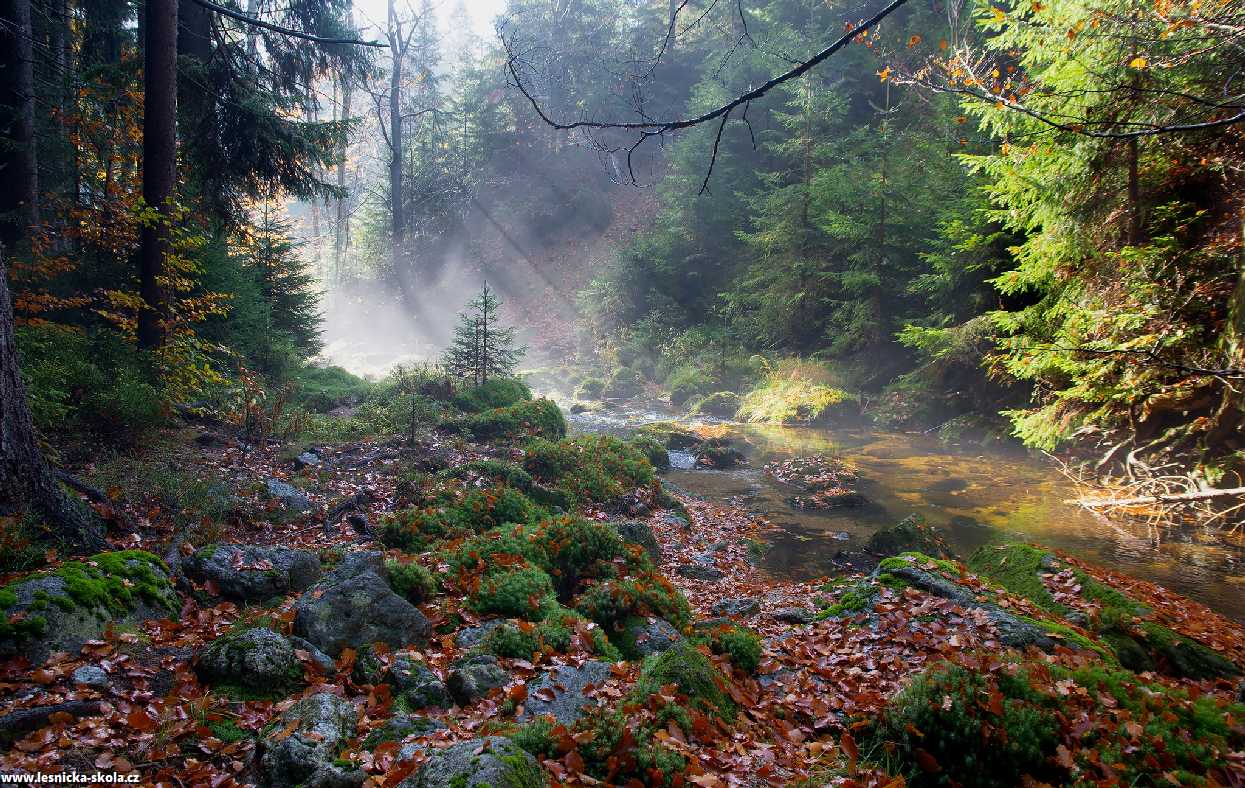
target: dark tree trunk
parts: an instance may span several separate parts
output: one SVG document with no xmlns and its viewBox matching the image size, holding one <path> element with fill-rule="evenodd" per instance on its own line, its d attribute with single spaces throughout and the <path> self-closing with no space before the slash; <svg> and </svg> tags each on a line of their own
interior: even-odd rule
<svg viewBox="0 0 1245 788">
<path fill-rule="evenodd" d="M 143 155 L 143 194 L 145 203 L 160 213 L 159 221 L 143 226 L 140 244 L 140 293 L 144 301 L 138 320 L 138 342 L 140 348 L 155 349 L 163 343 L 168 312 L 167 298 L 161 283 L 170 246 L 169 222 L 176 177 L 176 133 L 178 0 L 147 0 L 144 61 L 145 103 Z"/>
<path fill-rule="evenodd" d="M 30 512 L 40 517 L 50 530 L 50 535 L 72 552 L 92 552 L 105 548 L 101 525 L 90 510 L 61 487 L 39 446 L 20 373 L 14 333 L 14 317 L 8 285 L 4 250 L 0 250 L 0 513 Z"/>
<path fill-rule="evenodd" d="M 1 0 L 0 8 L 0 104 L 4 105 L 7 117 L 3 133 L 3 160 L 4 184 L 0 191 L 0 218 L 3 222 L 0 239 L 9 251 L 26 236 L 30 226 L 38 220 L 38 187 L 34 121 L 34 86 L 31 11 L 31 0 Z"/>
<path fill-rule="evenodd" d="M 402 60 L 405 48 L 402 44 L 394 2 L 389 0 L 389 38 L 392 60 L 389 97 L 389 115 L 391 156 L 389 166 L 391 209 L 392 255 L 393 273 L 401 279 L 401 249 L 406 236 L 401 168 L 403 147 L 401 105 Z"/>
</svg>

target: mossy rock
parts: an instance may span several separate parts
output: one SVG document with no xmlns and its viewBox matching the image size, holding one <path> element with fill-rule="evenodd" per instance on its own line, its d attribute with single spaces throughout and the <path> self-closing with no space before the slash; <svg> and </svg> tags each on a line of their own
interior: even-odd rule
<svg viewBox="0 0 1245 788">
<path fill-rule="evenodd" d="M 730 419 L 734 418 L 741 404 L 741 398 L 733 392 L 719 391 L 694 401 L 688 409 L 688 416 L 710 416 L 722 419 Z"/>
<path fill-rule="evenodd" d="M 477 440 L 500 442 L 517 442 L 536 437 L 542 437 L 556 440 L 565 436 L 567 431 L 565 419 L 557 405 L 551 400 L 543 398 L 515 403 L 509 406 L 487 410 L 475 414 L 447 419 L 441 422 L 442 429 L 452 433 L 464 433 Z"/>
<path fill-rule="evenodd" d="M 180 605 L 164 561 L 140 549 L 100 553 L 80 561 L 68 561 L 53 570 L 32 575 L 0 589 L 0 656 L 24 655 L 34 664 L 40 664 L 54 651 L 77 652 L 87 640 L 99 639 L 109 624 L 120 626 L 175 614 Z"/>
<path fill-rule="evenodd" d="M 509 739 L 497 736 L 491 736 L 478 739 L 464 741 L 447 748 L 433 751 L 430 758 L 411 776 L 399 783 L 399 788 L 541 788 L 547 784 L 544 773 L 534 758 Z"/>
<path fill-rule="evenodd" d="M 1235 664 L 1213 650 L 1156 622 L 1143 619 L 1151 613 L 1146 606 L 1061 560 L 1051 553 L 1035 546 L 1020 544 L 983 546 L 969 558 L 968 567 L 1014 594 L 1025 597 L 1053 615 L 1067 619 L 1074 611 L 1056 600 L 1044 584 L 1042 575 L 1071 571 L 1080 587 L 1079 596 L 1095 603 L 1099 609 L 1098 619 L 1087 623 L 1121 665 L 1137 671 L 1156 670 L 1171 676 L 1200 679 L 1238 676 L 1242 673 Z M 1103 646 L 1095 642 L 1096 649 L 1101 650 Z"/>
<path fill-rule="evenodd" d="M 691 641 L 683 641 L 658 654 L 647 658 L 639 678 L 633 688 L 632 695 L 639 699 L 659 693 L 663 687 L 673 684 L 686 699 L 686 703 L 704 712 L 728 721 L 734 719 L 738 709 L 725 690 L 727 679 Z"/>
<path fill-rule="evenodd" d="M 906 552 L 918 552 L 941 559 L 956 558 L 942 534 L 919 515 L 911 515 L 892 527 L 875 532 L 866 543 L 866 551 L 878 556 L 894 556 Z"/>
<path fill-rule="evenodd" d="M 590 377 L 584 379 L 576 388 L 573 395 L 577 400 L 596 400 L 601 397 L 607 385 L 604 379 L 596 377 Z"/>
<path fill-rule="evenodd" d="M 197 658 L 196 671 L 202 681 L 210 685 L 231 689 L 236 688 L 269 697 L 283 697 L 302 685 L 303 670 L 292 643 L 285 637 L 264 627 L 250 627 L 229 632 L 213 641 Z"/>
</svg>

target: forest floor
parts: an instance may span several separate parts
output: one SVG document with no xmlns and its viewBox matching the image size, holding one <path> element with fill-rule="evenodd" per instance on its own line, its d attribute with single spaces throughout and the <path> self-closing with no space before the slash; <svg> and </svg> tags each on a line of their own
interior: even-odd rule
<svg viewBox="0 0 1245 788">
<path fill-rule="evenodd" d="M 273 725 L 301 699 L 328 692 L 355 707 L 359 723 L 342 742 L 333 762 L 375 785 L 395 785 L 414 774 L 437 750 L 487 734 L 512 734 L 529 690 L 552 664 L 581 665 L 592 655 L 575 643 L 564 653 L 499 659 L 507 681 L 469 703 L 420 712 L 438 727 L 375 746 L 367 740 L 399 713 L 390 683 L 360 678 L 355 649 L 345 649 L 329 671 L 300 650 L 302 688 L 283 698 L 243 699 L 212 689 L 197 676 L 195 664 L 206 646 L 246 622 L 262 621 L 279 632 L 290 632 L 300 594 L 254 606 L 212 599 L 215 589 L 181 586 L 177 616 L 111 629 L 86 643 L 80 654 L 54 653 L 41 665 L 15 657 L 0 667 L 0 734 L 13 744 L 0 758 L 0 772 L 113 771 L 140 775 L 142 784 L 224 786 L 260 782 L 259 755 L 293 734 L 295 725 Z M 686 769 L 668 781 L 705 786 L 775 784 L 903 784 L 883 768 L 884 754 L 865 752 L 862 732 L 912 676 L 945 659 L 981 667 L 999 663 L 1000 630 L 985 608 L 914 587 L 883 588 L 870 608 L 856 614 L 810 621 L 812 612 L 842 597 L 843 583 L 779 581 L 757 567 L 752 553 L 770 525 L 740 510 L 684 498 L 688 522 L 659 509 L 643 516 L 661 547 L 659 570 L 689 599 L 695 621 L 729 619 L 757 630 L 764 640 L 760 664 L 751 676 L 720 655 L 711 656 L 739 713 L 732 723 L 697 715 L 691 731 L 672 721 L 654 734 L 660 746 L 684 756 Z M 401 501 L 403 471 L 413 466 L 455 468 L 475 459 L 515 457 L 520 451 L 426 433 L 412 446 L 400 440 L 364 441 L 316 448 L 321 463 L 296 469 L 288 446 L 247 443 L 220 431 L 185 428 L 168 434 L 131 468 L 187 468 L 234 491 L 233 515 L 227 524 L 187 523 L 156 499 L 119 501 L 103 513 L 138 524 L 137 532 L 114 534 L 116 549 L 151 549 L 173 561 L 209 544 L 230 542 L 299 548 L 315 552 L 387 549 L 339 512 L 336 522 L 324 520 L 333 502 L 355 499 L 354 522 L 377 523 Z M 1198 605 L 1144 582 L 1076 562 L 1090 576 L 1145 603 L 1161 623 L 1245 666 L 1245 629 Z M 443 678 L 466 653 L 457 636 L 483 618 L 468 606 L 468 594 L 446 590 L 418 606 L 438 633 L 412 653 Z M 554 746 L 539 756 L 547 779 L 557 784 L 601 784 L 585 764 L 586 731 L 560 725 L 545 733 Z M 1114 763 L 1070 723 L 1059 742 L 1059 764 L 1093 781 L 1108 780 Z M 619 661 L 586 695 L 608 706 L 619 702 L 640 677 L 644 663 Z M 1235 680 L 1174 678 L 1147 674 L 1144 680 L 1179 690 L 1185 697 L 1234 698 Z M 1086 696 L 1066 714 L 1121 728 L 1134 724 L 1127 714 L 1093 705 L 1086 690 L 1066 683 L 1061 691 Z M 291 515 L 263 491 L 270 478 L 294 483 L 312 502 L 308 512 Z M 1245 755 L 1221 752 L 1206 769 L 1221 782 L 1239 784 L 1245 774 Z M 1094 654 L 1060 645 L 1028 658 L 1073 669 L 1093 661 Z M 994 605 L 1036 618 L 1044 613 L 1031 600 L 995 589 Z M 434 573 L 447 570 L 435 552 L 413 556 Z M 960 586 L 975 594 L 983 584 L 960 566 Z M 712 580 L 684 577 L 687 566 L 711 567 Z M 82 683 L 84 665 L 103 669 L 103 682 Z M 1132 744 L 1143 750 L 1151 729 L 1138 726 Z M 604 509 L 589 508 L 582 513 L 601 522 L 611 518 Z M 922 759 L 928 773 L 942 768 Z M 411 559 L 391 548 L 389 558 Z M 1061 599 L 1076 601 L 1070 587 Z"/>
</svg>

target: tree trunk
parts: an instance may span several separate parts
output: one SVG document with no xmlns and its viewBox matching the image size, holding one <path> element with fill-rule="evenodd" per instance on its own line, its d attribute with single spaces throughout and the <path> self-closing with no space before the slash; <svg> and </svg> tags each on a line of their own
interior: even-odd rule
<svg viewBox="0 0 1245 788">
<path fill-rule="evenodd" d="M 146 205 L 159 213 L 158 221 L 143 225 L 140 242 L 140 293 L 144 302 L 138 321 L 138 344 L 141 349 L 155 349 L 163 344 L 168 314 L 167 298 L 161 282 L 170 248 L 171 201 L 176 183 L 176 133 L 178 0 L 147 0 L 144 67 L 145 99 L 143 154 L 143 195 Z"/>
<path fill-rule="evenodd" d="M 14 316 L 8 288 L 5 251 L 0 249 L 0 513 L 30 512 L 42 518 L 52 537 L 72 552 L 92 552 L 105 548 L 101 525 L 90 510 L 67 493 L 59 484 L 39 445 L 28 404 L 24 383 L 21 379 L 14 332 Z"/>
<path fill-rule="evenodd" d="M 346 207 L 345 198 L 339 196 L 336 201 L 334 259 L 334 283 L 339 285 L 341 281 L 343 256 L 346 244 Z M 346 182 L 346 165 L 348 141 L 344 135 L 337 154 L 336 180 L 339 190 L 344 190 Z M 350 116 L 351 92 L 351 82 L 342 75 L 342 100 L 340 121 L 347 122 Z"/>
<path fill-rule="evenodd" d="M 400 264 L 400 251 L 405 239 L 405 229 L 401 175 L 401 165 L 403 148 L 401 106 L 402 57 L 404 48 L 401 44 L 401 33 L 398 26 L 394 0 L 389 0 L 388 8 L 389 20 L 389 39 L 392 61 L 389 97 L 389 114 L 391 157 L 389 165 L 392 246 L 391 257 L 393 272 L 401 281 Z"/>
<path fill-rule="evenodd" d="M 3 221 L 0 239 L 9 251 L 27 235 L 29 227 L 38 221 L 38 185 L 34 122 L 34 88 L 31 7 L 31 0 L 3 0 L 0 4 L 0 54 L 0 103 L 9 109 L 9 122 L 4 131 L 3 157 L 4 187 L 0 189 L 0 217 Z"/>
</svg>

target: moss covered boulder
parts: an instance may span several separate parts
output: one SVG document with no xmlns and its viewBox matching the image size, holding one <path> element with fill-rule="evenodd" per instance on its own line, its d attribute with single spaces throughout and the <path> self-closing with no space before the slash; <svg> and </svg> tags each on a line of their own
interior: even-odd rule
<svg viewBox="0 0 1245 788">
<path fill-rule="evenodd" d="M 24 655 L 34 664 L 40 664 L 54 651 L 77 653 L 85 642 L 99 638 L 108 626 L 131 625 L 145 620 L 173 616 L 180 606 L 165 563 L 152 554 L 137 550 L 100 553 L 80 561 L 69 561 L 52 570 L 35 574 L 5 586 L 0 592 L 0 656 Z"/>
<path fill-rule="evenodd" d="M 1203 679 L 1233 677 L 1242 674 L 1239 667 L 1219 653 L 1163 624 L 1148 607 L 1050 552 L 1034 545 L 1009 543 L 983 546 L 968 559 L 968 568 L 1008 591 L 1031 601 L 1058 622 L 1083 627 L 1108 648 L 1123 666 L 1136 671 L 1155 671 L 1181 678 Z"/>
<path fill-rule="evenodd" d="M 941 559 L 953 559 L 955 555 L 939 530 L 930 525 L 919 515 L 911 515 L 890 528 L 883 529 L 874 533 L 866 544 L 866 551 L 878 557 L 895 556 L 905 552 L 917 552 Z"/>
<path fill-rule="evenodd" d="M 464 741 L 445 749 L 435 751 L 416 773 L 399 784 L 399 788 L 539 788 L 546 785 L 544 773 L 534 758 L 508 739 L 494 736 Z"/>
<path fill-rule="evenodd" d="M 688 416 L 709 416 L 721 419 L 733 419 L 741 404 L 741 398 L 733 392 L 725 391 L 719 391 L 693 401 L 688 410 Z"/>
<path fill-rule="evenodd" d="M 195 668 L 200 679 L 210 685 L 276 695 L 283 695 L 293 690 L 302 683 L 303 669 L 292 642 L 284 636 L 264 627 L 252 627 L 229 632 L 214 640 L 198 657 Z"/>
<path fill-rule="evenodd" d="M 347 647 L 357 649 L 379 641 L 396 648 L 422 644 L 427 640 L 431 627 L 427 617 L 406 599 L 395 593 L 386 579 L 379 553 L 355 553 L 347 556 L 323 581 L 304 593 L 295 606 L 294 633 L 332 657 L 337 657 Z"/>
<path fill-rule="evenodd" d="M 572 725 L 582 717 L 586 708 L 595 702 L 590 693 L 604 684 L 611 674 L 611 663 L 597 660 L 590 660 L 578 665 L 562 665 L 553 667 L 528 684 L 528 696 L 523 705 L 522 713 L 516 718 L 521 721 L 549 715 L 558 722 L 568 726 Z"/>
<path fill-rule="evenodd" d="M 299 701 L 283 713 L 274 730 L 293 729 L 290 734 L 271 745 L 261 756 L 260 762 L 263 785 L 278 786 L 311 785 L 324 786 L 360 786 L 366 778 L 362 772 L 334 763 L 337 755 L 355 734 L 358 713 L 350 702 L 329 693 L 319 693 Z"/>
<path fill-rule="evenodd" d="M 306 589 L 315 583 L 321 576 L 321 565 L 317 556 L 309 551 L 277 546 L 222 544 L 206 546 L 181 560 L 180 569 L 186 579 L 205 588 L 209 594 L 238 602 L 259 602 Z"/>
</svg>

